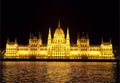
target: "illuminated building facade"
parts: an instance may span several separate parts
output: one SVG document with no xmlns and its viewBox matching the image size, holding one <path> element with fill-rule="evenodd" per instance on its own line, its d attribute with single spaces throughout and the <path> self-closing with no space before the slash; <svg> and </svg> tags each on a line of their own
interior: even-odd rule
<svg viewBox="0 0 120 83">
<path fill-rule="evenodd" d="M 6 47 L 6 51 L 4 55 L 4 58 L 23 58 L 27 59 L 31 58 L 42 59 L 114 59 L 112 44 L 110 39 L 110 42 L 103 42 L 103 40 L 102 39 L 101 45 L 90 45 L 90 41 L 88 35 L 79 37 L 79 34 L 77 40 L 77 41 L 75 45 L 71 45 L 70 42 L 69 29 L 67 28 L 66 38 L 64 32 L 60 25 L 60 20 L 56 29 L 54 34 L 52 38 L 51 34 L 51 30 L 49 27 L 48 38 L 47 45 L 44 45 L 42 42 L 41 36 L 39 33 L 39 36 L 34 36 L 31 34 L 30 33 L 29 44 L 27 45 L 18 45 L 17 40 L 14 41 L 16 42 L 9 42 L 9 40 L 7 40 Z"/>
</svg>

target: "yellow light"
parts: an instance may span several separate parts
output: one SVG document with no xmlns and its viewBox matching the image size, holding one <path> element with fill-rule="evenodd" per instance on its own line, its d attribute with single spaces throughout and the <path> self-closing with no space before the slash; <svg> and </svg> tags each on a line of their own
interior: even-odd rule
<svg viewBox="0 0 120 83">
<path fill-rule="evenodd" d="M 92 58 L 91 59 L 95 58 L 93 59 L 105 59 L 109 58 L 110 59 L 114 59 L 114 57 L 112 45 L 111 43 L 106 43 L 102 42 L 102 44 L 98 46 L 99 45 L 89 45 L 89 41 L 88 37 L 87 40 L 85 37 L 81 37 L 81 39 L 78 38 L 77 40 L 77 44 L 73 45 L 72 44 L 70 45 L 69 29 L 67 29 L 66 39 L 65 36 L 63 29 L 60 27 L 60 23 L 59 26 L 55 31 L 53 39 L 51 36 L 51 32 L 49 28 L 48 41 L 47 45 L 43 45 L 42 43 L 42 39 L 35 37 L 31 38 L 30 36 L 29 43 L 29 44 L 25 46 L 23 45 L 19 45 L 15 42 L 7 42 L 6 45 L 6 51 L 4 55 L 4 58 L 8 57 L 9 58 L 13 57 L 16 58 L 29 58 L 31 55 L 36 57 L 39 58 L 50 58 L 48 57 L 57 58 L 55 57 L 59 58 L 63 57 L 74 58 L 72 59 L 77 58 L 82 58 L 83 56 L 88 58 L 88 59 Z"/>
</svg>

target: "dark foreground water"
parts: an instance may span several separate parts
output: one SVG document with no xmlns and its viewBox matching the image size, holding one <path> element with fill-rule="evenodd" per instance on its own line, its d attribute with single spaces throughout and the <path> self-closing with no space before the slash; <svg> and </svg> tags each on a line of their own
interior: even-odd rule
<svg viewBox="0 0 120 83">
<path fill-rule="evenodd" d="M 6 61 L 1 63 L 0 76 L 0 77 L 1 82 L 8 83 L 115 83 L 117 82 L 119 77 L 118 74 L 118 66 L 117 68 L 116 62 L 18 62 L 8 62 Z"/>
</svg>

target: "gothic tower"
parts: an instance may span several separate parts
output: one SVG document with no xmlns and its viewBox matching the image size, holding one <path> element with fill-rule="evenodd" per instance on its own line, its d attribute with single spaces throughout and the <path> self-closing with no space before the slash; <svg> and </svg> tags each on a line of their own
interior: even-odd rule
<svg viewBox="0 0 120 83">
<path fill-rule="evenodd" d="M 52 41 L 51 36 L 51 29 L 49 28 L 48 38 L 47 47 L 47 53 L 49 57 L 51 54 L 51 42 L 52 44 L 51 39 Z"/>
</svg>

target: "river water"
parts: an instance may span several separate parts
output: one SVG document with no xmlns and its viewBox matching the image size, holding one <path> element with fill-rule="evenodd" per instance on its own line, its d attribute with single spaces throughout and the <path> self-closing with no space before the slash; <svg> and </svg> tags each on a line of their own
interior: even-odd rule
<svg viewBox="0 0 120 83">
<path fill-rule="evenodd" d="M 37 62 L 21 61 L 11 61 L 13 62 L 8 61 L 4 61 L 2 62 L 1 63 L 0 74 L 0 78 L 1 82 L 8 83 L 116 83 L 118 80 L 119 76 L 118 68 L 116 64 L 116 62 L 43 62 L 35 61 Z"/>
</svg>

